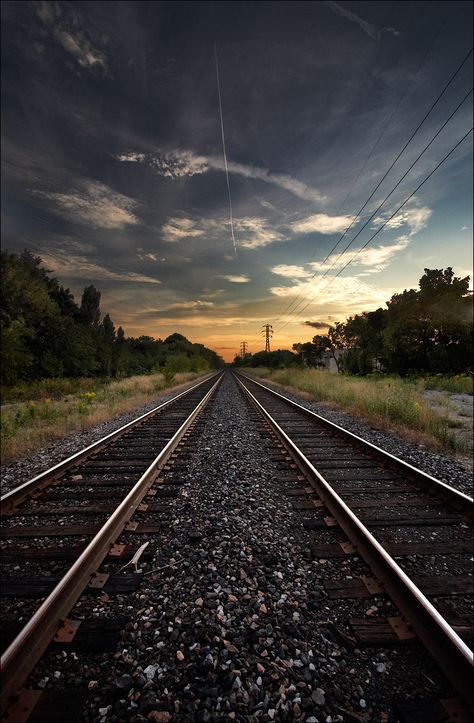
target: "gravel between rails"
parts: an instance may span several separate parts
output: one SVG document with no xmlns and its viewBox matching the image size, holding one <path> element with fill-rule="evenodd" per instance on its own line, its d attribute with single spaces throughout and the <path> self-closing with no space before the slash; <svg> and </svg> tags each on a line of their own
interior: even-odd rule
<svg viewBox="0 0 474 723">
<path fill-rule="evenodd" d="M 264 379 L 258 381 L 319 415 L 370 442 L 376 445 L 382 449 L 468 495 L 473 495 L 473 486 L 472 467 L 468 468 L 459 461 L 451 457 L 434 452 L 422 444 L 413 443 L 398 437 L 393 433 L 389 433 L 373 427 L 367 422 L 346 412 L 330 408 L 327 404 L 309 401 L 289 391 L 282 386 Z"/>
<path fill-rule="evenodd" d="M 84 720 L 89 723 L 212 722 L 304 721 L 308 723 L 341 723 L 348 720 L 398 721 L 390 702 L 395 698 L 451 697 L 453 693 L 429 656 L 417 644 L 405 649 L 364 650 L 341 645 L 328 628 L 328 618 L 343 630 L 348 616 L 396 614 L 387 598 L 334 601 L 326 599 L 322 579 L 351 576 L 367 570 L 360 559 L 312 562 L 307 555 L 308 542 L 316 536 L 303 530 L 302 515 L 294 510 L 285 492 L 289 483 L 275 481 L 282 474 L 268 458 L 271 445 L 260 434 L 261 429 L 232 380 L 227 375 L 210 407 L 205 426 L 187 467 L 167 473 L 185 482 L 169 516 L 170 527 L 161 535 L 150 537 L 150 544 L 156 551 L 155 560 L 142 566 L 146 574 L 137 593 L 106 600 L 83 598 L 72 615 L 130 615 L 130 622 L 116 652 L 92 658 L 84 655 L 48 654 L 32 676 L 41 687 L 87 686 L 90 692 Z M 329 541 L 336 539 L 339 531 L 322 531 Z"/>
<path fill-rule="evenodd" d="M 30 452 L 28 456 L 9 464 L 1 465 L 1 493 L 3 495 L 58 463 L 76 453 L 156 407 L 202 380 L 204 377 L 178 386 L 172 389 L 166 394 L 155 397 L 146 404 L 91 428 L 60 439 L 45 447 L 35 451 Z"/>
</svg>

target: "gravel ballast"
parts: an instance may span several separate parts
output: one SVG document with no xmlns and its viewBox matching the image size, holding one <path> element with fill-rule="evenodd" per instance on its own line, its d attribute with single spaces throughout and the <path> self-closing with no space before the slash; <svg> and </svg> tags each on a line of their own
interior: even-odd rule
<svg viewBox="0 0 474 723">
<path fill-rule="evenodd" d="M 15 462 L 2 465 L 1 491 L 2 495 L 32 478 L 104 437 L 179 394 L 186 389 L 202 381 L 204 377 L 171 389 L 168 393 L 154 398 L 148 403 L 93 427 L 60 439 L 43 448 L 30 453 L 25 457 Z"/>
<path fill-rule="evenodd" d="M 453 692 L 429 656 L 419 645 L 390 649 L 361 649 L 340 642 L 349 617 L 397 615 L 395 608 L 384 596 L 334 602 L 325 596 L 323 581 L 368 573 L 361 559 L 311 561 L 307 545 L 316 535 L 303 529 L 301 514 L 292 508 L 280 468 L 268 458 L 275 455 L 274 444 L 262 435 L 262 424 L 250 410 L 231 379 L 226 376 L 212 405 L 188 466 L 166 473 L 182 479 L 181 491 L 169 510 L 169 530 L 149 540 L 156 552 L 155 561 L 142 565 L 145 575 L 138 593 L 79 603 L 75 614 L 117 615 L 125 613 L 131 618 L 116 653 L 93 658 L 82 655 L 48 655 L 37 668 L 33 679 L 44 687 L 85 685 L 89 691 L 85 720 L 96 723 L 145 723 L 149 721 L 241 721 L 305 721 L 309 723 L 341 723 L 345 721 L 397 721 L 393 699 L 451 697 Z M 324 530 L 320 540 L 331 542 L 339 537 L 340 531 Z"/>
<path fill-rule="evenodd" d="M 366 440 L 395 456 L 455 488 L 469 495 L 473 494 L 472 468 L 468 468 L 459 461 L 451 457 L 436 452 L 422 444 L 410 442 L 397 436 L 396 434 L 377 429 L 367 422 L 349 413 L 331 408 L 328 404 L 310 401 L 295 394 L 278 384 L 269 381 L 255 378 L 254 380 L 268 386 L 293 401 Z"/>
</svg>

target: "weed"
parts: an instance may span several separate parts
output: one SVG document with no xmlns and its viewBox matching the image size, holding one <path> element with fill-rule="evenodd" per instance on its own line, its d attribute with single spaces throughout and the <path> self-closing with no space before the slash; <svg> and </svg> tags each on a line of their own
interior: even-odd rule
<svg viewBox="0 0 474 723">
<path fill-rule="evenodd" d="M 132 377 L 103 384 L 95 380 L 88 380 L 88 388 L 83 389 L 75 387 L 73 395 L 68 392 L 74 387 L 61 385 L 61 390 L 69 390 L 58 399 L 49 396 L 40 401 L 31 401 L 31 394 L 38 391 L 37 384 L 29 389 L 30 400 L 5 406 L 1 414 L 2 456 L 5 463 L 22 456 L 27 452 L 41 448 L 54 440 L 83 429 L 89 428 L 153 400 L 155 394 L 170 386 L 162 373 Z M 187 372 L 173 375 L 176 385 L 198 378 L 202 373 Z M 26 387 L 20 392 L 26 395 Z M 51 395 L 51 384 L 48 388 Z"/>
<path fill-rule="evenodd" d="M 407 432 L 412 440 L 417 435 L 426 442 L 426 437 L 436 446 L 455 451 L 466 451 L 466 441 L 449 430 L 464 426 L 460 422 L 453 420 L 444 413 L 430 408 L 423 396 L 426 381 L 423 377 L 406 380 L 396 376 L 372 375 L 361 377 L 339 374 L 334 374 L 324 370 L 308 369 L 289 369 L 272 371 L 263 368 L 247 370 L 250 375 L 270 380 L 282 385 L 307 394 L 314 400 L 333 404 L 340 408 L 356 414 L 381 426 L 395 427 L 398 431 Z M 457 378 L 451 377 L 451 382 L 458 392 L 468 378 L 459 376 Z M 436 384 L 447 384 L 446 378 L 436 378 Z"/>
</svg>

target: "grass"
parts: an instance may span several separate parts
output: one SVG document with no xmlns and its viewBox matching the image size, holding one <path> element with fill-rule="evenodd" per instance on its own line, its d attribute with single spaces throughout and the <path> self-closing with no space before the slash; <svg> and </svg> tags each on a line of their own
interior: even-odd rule
<svg viewBox="0 0 474 723">
<path fill-rule="evenodd" d="M 110 379 L 103 377 L 89 378 L 86 377 L 82 378 L 64 378 L 56 379 L 54 378 L 28 382 L 23 382 L 11 387 L 2 387 L 1 392 L 2 404 L 33 400 L 38 401 L 42 401 L 46 399 L 60 399 L 67 395 L 74 394 L 78 394 L 82 392 L 91 392 L 110 384 Z"/>
<path fill-rule="evenodd" d="M 53 386 L 56 395 L 62 387 L 63 395 L 58 399 L 46 397 L 42 394 L 34 400 L 22 401 L 4 406 L 1 415 L 1 449 L 3 462 L 8 463 L 48 445 L 52 441 L 94 426 L 149 402 L 163 390 L 195 379 L 204 373 L 187 372 L 176 375 L 174 379 L 166 381 L 163 374 L 130 377 L 122 380 L 105 383 L 97 380 L 75 380 L 77 384 L 73 393 L 64 393 L 68 386 L 62 385 Z M 39 383 L 29 390 L 31 395 L 47 388 L 47 384 Z M 97 383 L 82 385 L 84 381 Z M 72 380 L 55 380 L 59 382 L 69 382 Z"/>
<path fill-rule="evenodd" d="M 436 388 L 435 383 L 446 388 L 448 377 L 434 377 L 410 379 L 406 380 L 399 377 L 376 374 L 365 377 L 338 375 L 322 370 L 310 369 L 306 370 L 286 369 L 273 371 L 263 368 L 247 369 L 250 375 L 272 381 L 298 392 L 302 392 L 315 401 L 328 403 L 366 419 L 379 427 L 393 429 L 414 441 L 423 442 L 444 450 L 463 452 L 469 451 L 469 445 L 464 436 L 451 431 L 463 425 L 444 414 L 430 408 L 423 396 L 423 390 Z M 465 378 L 458 377 L 451 388 L 458 392 L 461 388 L 466 389 Z M 472 380 L 466 377 L 470 383 L 472 392 Z"/>
<path fill-rule="evenodd" d="M 438 374 L 420 378 L 417 383 L 423 383 L 423 388 L 427 390 L 431 390 L 446 391 L 452 393 L 473 395 L 473 388 L 474 378 L 470 375 L 457 375 L 451 376 Z"/>
</svg>

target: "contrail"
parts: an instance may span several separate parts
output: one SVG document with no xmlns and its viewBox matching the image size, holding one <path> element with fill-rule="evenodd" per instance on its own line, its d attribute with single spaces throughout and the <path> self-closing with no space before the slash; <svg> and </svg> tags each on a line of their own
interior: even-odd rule
<svg viewBox="0 0 474 723">
<path fill-rule="evenodd" d="M 233 221 L 233 215 L 231 194 L 227 161 L 225 141 L 225 137 L 223 119 L 221 93 L 220 86 L 218 62 L 217 49 L 216 44 L 214 44 L 215 55 L 216 71 L 218 93 L 222 141 L 224 162 L 227 185 L 229 201 L 229 212 L 231 232 L 235 256 L 237 257 L 237 250 L 234 232 Z"/>
</svg>

